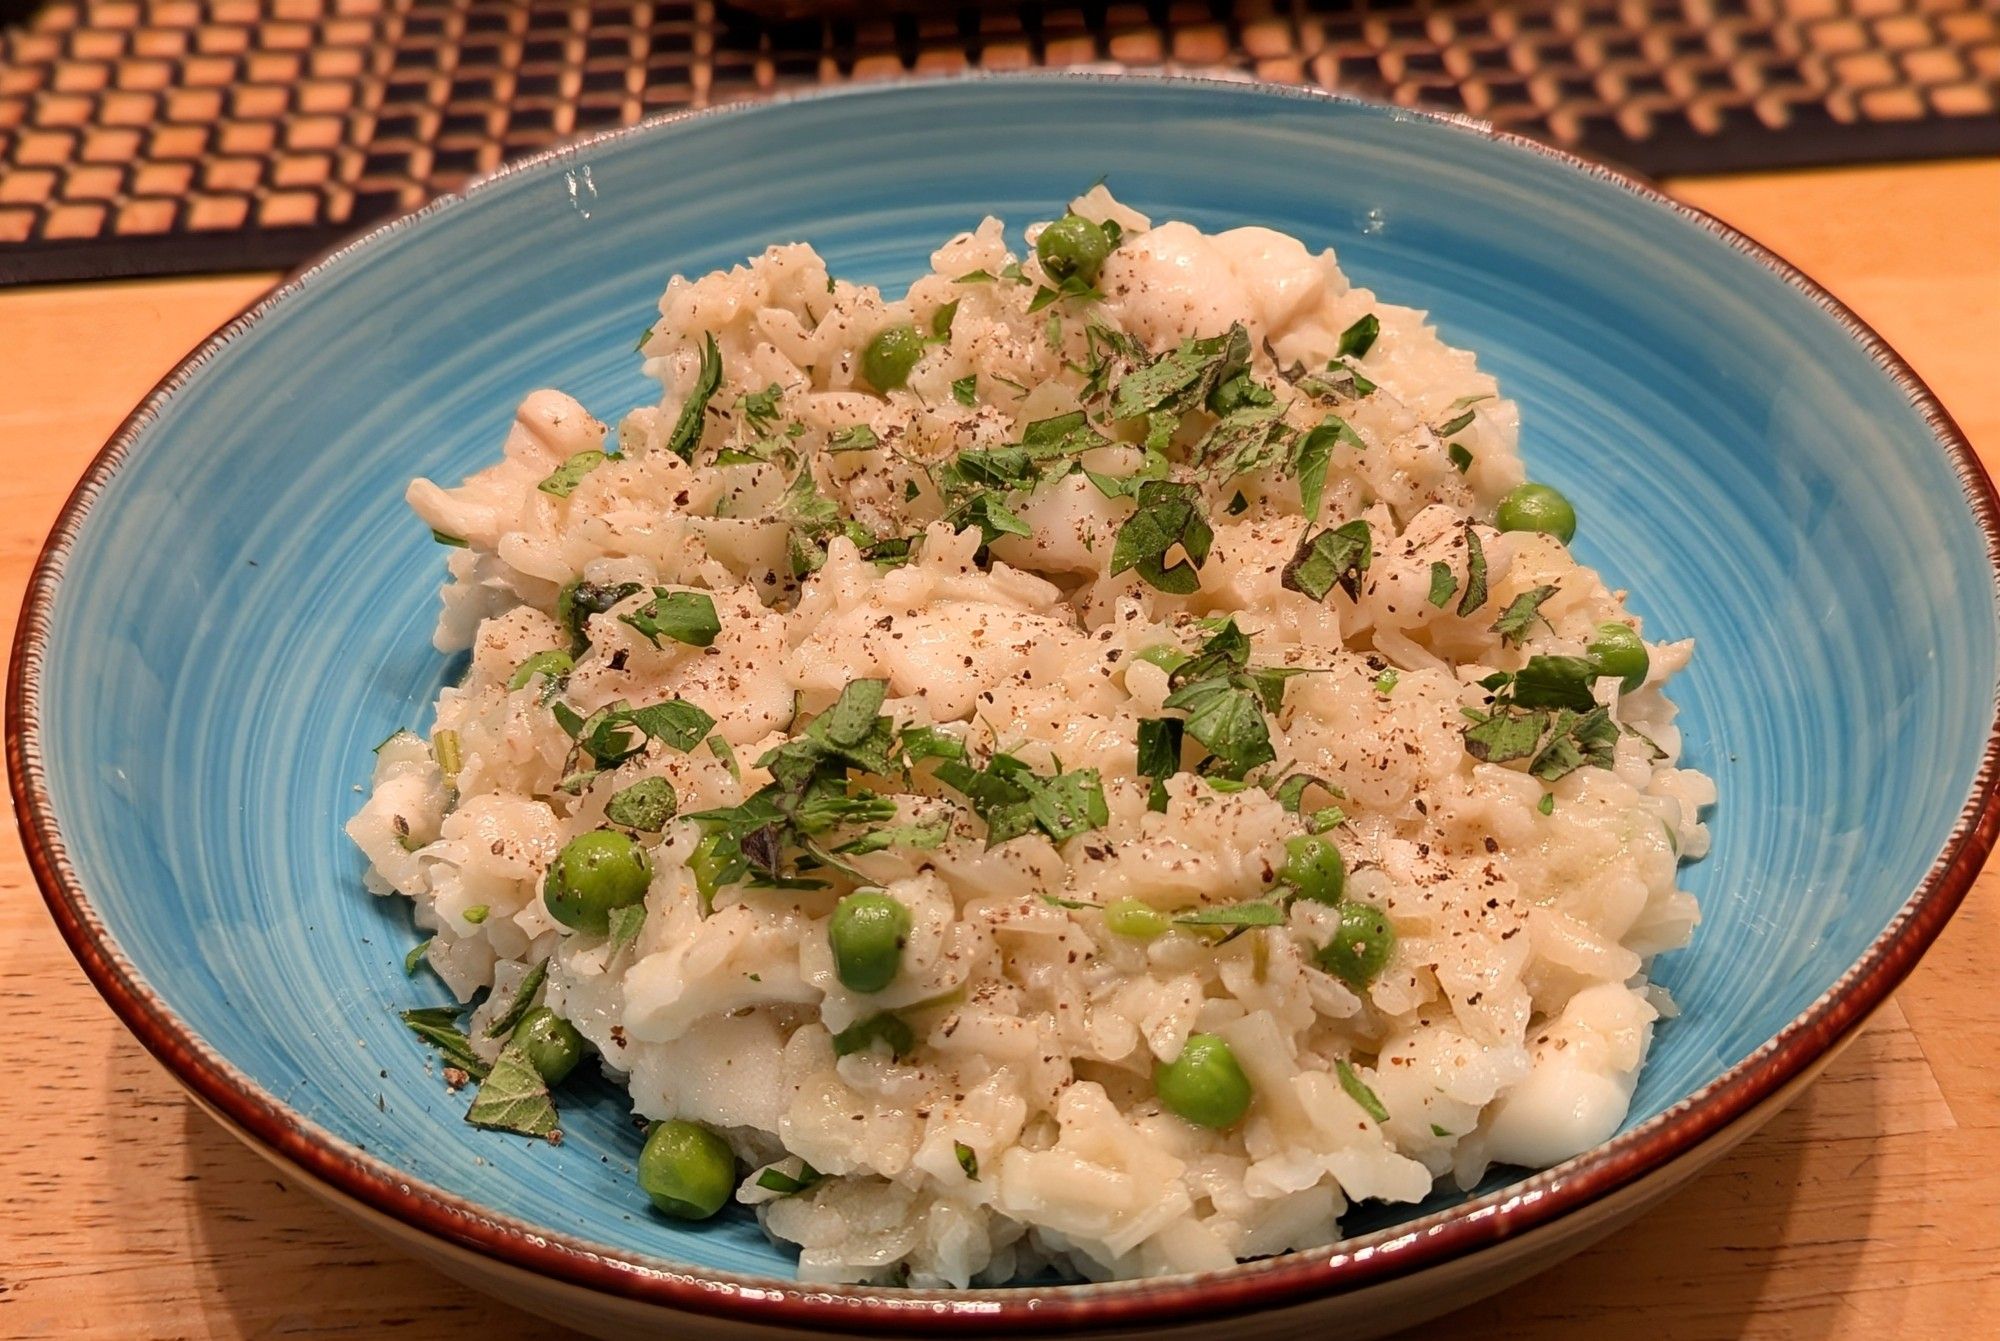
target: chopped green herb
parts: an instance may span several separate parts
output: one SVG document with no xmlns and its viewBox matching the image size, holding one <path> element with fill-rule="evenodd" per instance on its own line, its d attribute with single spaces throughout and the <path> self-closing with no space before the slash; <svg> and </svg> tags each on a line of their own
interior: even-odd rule
<svg viewBox="0 0 2000 1341">
<path fill-rule="evenodd" d="M 947 759 L 936 768 L 936 777 L 966 796 L 974 813 L 987 822 L 989 848 L 1038 828 L 1057 844 L 1108 823 L 1109 815 L 1098 771 L 1090 768 L 1048 776 L 1035 773 L 1027 763 L 1009 754 L 994 754 L 981 771 L 962 760 Z"/>
<path fill-rule="evenodd" d="M 1366 355 L 1379 335 L 1380 323 L 1375 314 L 1368 313 L 1344 330 L 1340 337 L 1336 353 L 1338 357 L 1362 357 Z"/>
<path fill-rule="evenodd" d="M 977 405 L 977 373 L 953 380 L 951 389 L 954 400 L 964 406 L 971 407 Z"/>
<path fill-rule="evenodd" d="M 801 1160 L 799 1171 L 796 1175 L 784 1172 L 775 1165 L 765 1168 L 758 1176 L 756 1184 L 759 1188 L 784 1196 L 793 1195 L 813 1185 L 823 1177 L 810 1164 Z"/>
<path fill-rule="evenodd" d="M 966 747 L 959 738 L 930 726 L 917 725 L 905 728 L 901 734 L 901 742 L 908 757 L 912 762 L 927 758 L 965 759 Z"/>
<path fill-rule="evenodd" d="M 954 1141 L 954 1150 L 955 1158 L 969 1180 L 977 1182 L 979 1175 L 979 1163 L 975 1150 L 962 1142 Z"/>
<path fill-rule="evenodd" d="M 903 492 L 903 498 L 905 502 L 913 502 L 920 496 L 921 490 L 914 479 L 905 480 Z"/>
<path fill-rule="evenodd" d="M 1555 798 L 1553 792 L 1545 792 L 1538 803 L 1537 808 L 1540 813 L 1545 816 L 1552 814 L 1555 803 Z"/>
<path fill-rule="evenodd" d="M 414 946 L 406 955 L 403 962 L 406 975 L 414 975 L 419 967 L 428 962 L 428 952 L 435 938 L 428 938 Z"/>
<path fill-rule="evenodd" d="M 1475 528 L 1468 523 L 1464 531 L 1467 553 L 1467 579 L 1455 611 L 1461 617 L 1466 617 L 1486 603 L 1488 598 L 1487 563 L 1481 542 Z"/>
<path fill-rule="evenodd" d="M 833 454 L 872 450 L 879 446 L 879 438 L 871 427 L 865 424 L 855 424 L 831 436 L 827 451 Z"/>
<path fill-rule="evenodd" d="M 1500 634 L 1504 645 L 1520 646 L 1526 639 L 1528 630 L 1536 620 L 1540 619 L 1540 606 L 1558 591 L 1554 585 L 1543 585 L 1522 593 L 1513 600 L 1492 627 L 1491 631 Z"/>
<path fill-rule="evenodd" d="M 909 1025 L 895 1015 L 885 1012 L 864 1019 L 833 1035 L 832 1044 L 836 1056 L 844 1056 L 870 1049 L 877 1040 L 886 1044 L 892 1055 L 900 1058 L 908 1055 L 915 1048 L 915 1036 Z"/>
<path fill-rule="evenodd" d="M 1467 409 L 1436 429 L 1437 436 L 1441 439 L 1448 439 L 1472 425 L 1476 415 L 1475 410 Z"/>
<path fill-rule="evenodd" d="M 551 648 L 532 654 L 518 665 L 505 684 L 510 692 L 526 687 L 537 676 L 545 677 L 547 683 L 544 693 L 560 688 L 573 668 L 574 660 L 567 650 Z"/>
<path fill-rule="evenodd" d="M 1317 786 L 1335 796 L 1344 795 L 1336 786 L 1315 775 L 1303 772 L 1296 772 L 1287 776 L 1271 793 L 1285 811 L 1295 814 L 1301 813 L 1305 790 L 1311 786 Z"/>
<path fill-rule="evenodd" d="M 488 1067 L 475 1051 L 466 1035 L 456 1027 L 455 1021 L 462 1012 L 460 1007 L 448 1006 L 407 1010 L 401 1013 L 402 1020 L 418 1037 L 438 1050 L 448 1064 L 479 1078 L 487 1075 Z"/>
<path fill-rule="evenodd" d="M 1447 449 L 1447 456 L 1449 461 L 1458 472 L 1463 474 L 1468 471 L 1473 462 L 1472 453 L 1461 444 L 1452 442 Z"/>
<path fill-rule="evenodd" d="M 561 498 L 568 498 L 588 474 L 609 459 L 604 451 L 587 450 L 573 454 L 560 466 L 537 485 L 539 491 Z"/>
<path fill-rule="evenodd" d="M 549 961 L 543 958 L 523 976 L 506 1010 L 490 1022 L 485 1032 L 487 1038 L 500 1038 L 509 1034 L 532 1006 L 547 976 Z"/>
<path fill-rule="evenodd" d="M 720 386 L 722 378 L 722 362 L 713 334 L 705 334 L 696 379 L 684 402 L 666 443 L 666 449 L 686 461 L 690 461 L 701 437 L 704 417 L 710 401 Z"/>
<path fill-rule="evenodd" d="M 838 853 L 846 855 L 865 855 L 899 846 L 927 850 L 937 847 L 950 834 L 949 822 L 939 819 L 925 823 L 917 823 L 886 827 L 872 830 L 861 837 L 834 849 Z"/>
<path fill-rule="evenodd" d="M 1442 561 L 1433 561 L 1430 570 L 1430 585 L 1427 599 L 1431 605 L 1440 609 L 1446 606 L 1457 589 L 1457 580 L 1450 565 Z"/>
<path fill-rule="evenodd" d="M 1338 1060 L 1335 1065 L 1341 1088 L 1377 1123 L 1386 1123 L 1389 1119 L 1389 1113 L 1376 1095 L 1360 1078 L 1346 1060 Z"/>
<path fill-rule="evenodd" d="M 720 631 L 719 619 L 711 596 L 704 592 L 670 590 L 656 587 L 651 600 L 628 614 L 620 615 L 619 620 L 643 635 L 654 647 L 659 647 L 662 636 L 687 645 L 705 647 L 712 645 Z"/>
<path fill-rule="evenodd" d="M 1313 813 L 1308 822 L 1309 833 L 1321 834 L 1345 822 L 1345 813 L 1339 806 L 1329 806 Z"/>
<path fill-rule="evenodd" d="M 775 427 L 779 417 L 779 406 L 785 391 L 780 384 L 773 382 L 762 391 L 746 393 L 739 400 L 738 407 L 747 425 L 753 432 L 767 433 Z"/>
<path fill-rule="evenodd" d="M 448 534 L 433 528 L 430 533 L 434 542 L 444 546 L 460 548 L 469 548 L 469 543 L 466 539 Z"/>
<path fill-rule="evenodd" d="M 1116 537 L 1110 570 L 1112 575 L 1135 569 L 1146 583 L 1171 594 L 1188 595 L 1200 590 L 1197 569 L 1206 562 L 1214 535 L 1201 511 L 1199 490 L 1193 485 L 1163 481 L 1146 481 L 1139 490 L 1137 511 L 1121 525 Z M 1169 568 L 1164 560 L 1177 545 L 1185 556 Z"/>
<path fill-rule="evenodd" d="M 444 729 L 434 732 L 432 743 L 433 754 L 440 772 L 447 781 L 455 781 L 462 769 L 460 737 L 456 730 Z"/>
<path fill-rule="evenodd" d="M 1168 799 L 1165 784 L 1166 780 L 1180 770 L 1185 721 L 1177 718 L 1150 718 L 1139 721 L 1137 731 L 1137 773 L 1151 779 L 1149 809 L 1159 812 L 1166 811 Z"/>
<path fill-rule="evenodd" d="M 643 352 L 645 346 L 653 336 L 654 330 L 654 325 L 648 325 L 638 339 L 634 346 L 634 352 Z"/>
<path fill-rule="evenodd" d="M 614 956 L 633 943 L 643 928 L 647 915 L 647 906 L 642 901 L 614 909 L 609 913 L 608 954 Z"/>
<path fill-rule="evenodd" d="M 1250 347 L 1247 329 L 1238 323 L 1221 336 L 1184 340 L 1176 349 L 1127 372 L 1114 387 L 1110 412 L 1115 419 L 1130 419 L 1161 412 L 1178 415 L 1203 407 L 1217 386 L 1250 366 Z M 1129 342 L 1121 352 L 1130 355 L 1135 342 Z"/>
<path fill-rule="evenodd" d="M 1436 1123 L 1431 1123 L 1430 1128 L 1432 1135 L 1439 1138 L 1448 1138 L 1453 1135 L 1449 1130 Z"/>
<path fill-rule="evenodd" d="M 708 736 L 706 744 L 711 754 L 723 764 L 734 780 L 741 782 L 741 768 L 733 748 L 727 740 L 719 735 Z"/>
<path fill-rule="evenodd" d="M 472 925 L 480 925 L 486 921 L 491 910 L 488 905 L 480 904 L 466 908 L 462 914 L 463 920 Z"/>
<path fill-rule="evenodd" d="M 557 1131 L 558 1117 L 546 1083 L 521 1045 L 510 1042 L 504 1047 L 475 1094 L 465 1119 L 468 1123 L 483 1128 L 545 1138 Z"/>
<path fill-rule="evenodd" d="M 930 324 L 932 339 L 943 342 L 948 340 L 961 300 L 955 299 L 938 308 L 933 314 Z"/>
<path fill-rule="evenodd" d="M 1323 531 L 1318 536 L 1302 535 L 1299 547 L 1282 572 L 1280 585 L 1321 602 L 1337 584 L 1352 599 L 1359 600 L 1361 578 L 1371 564 L 1373 555 L 1371 528 L 1366 520 L 1357 520 Z"/>
<path fill-rule="evenodd" d="M 983 269 L 978 269 L 957 277 L 953 282 L 957 284 L 997 283 L 995 275 Z"/>
<path fill-rule="evenodd" d="M 1287 457 L 1294 432 L 1282 417 L 1282 408 L 1275 405 L 1252 405 L 1236 411 L 1219 420 L 1195 446 L 1192 458 L 1219 480 L 1227 480 L 1256 471 Z"/>
<path fill-rule="evenodd" d="M 1177 925 L 1204 927 L 1265 927 L 1281 925 L 1285 919 L 1285 912 L 1281 904 L 1266 900 L 1249 900 L 1238 904 L 1206 907 L 1191 913 L 1176 916 L 1173 920 Z"/>
<path fill-rule="evenodd" d="M 672 783 L 663 777 L 646 777 L 612 794 L 606 805 L 606 817 L 611 823 L 646 832 L 660 832 L 677 811 L 678 800 Z"/>
<path fill-rule="evenodd" d="M 1386 697 L 1392 693 L 1399 679 L 1399 672 L 1393 667 L 1381 671 L 1374 683 L 1375 693 Z"/>
<path fill-rule="evenodd" d="M 1514 705 L 1531 708 L 1570 708 L 1582 713 L 1596 705 L 1590 689 L 1599 673 L 1596 663 L 1588 657 L 1537 655 L 1530 658 L 1520 670 L 1514 673 L 1507 695 Z"/>
</svg>

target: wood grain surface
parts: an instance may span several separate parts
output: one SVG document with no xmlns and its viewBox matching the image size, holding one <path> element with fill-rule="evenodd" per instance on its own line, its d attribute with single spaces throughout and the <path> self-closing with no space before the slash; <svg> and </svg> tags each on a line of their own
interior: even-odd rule
<svg viewBox="0 0 2000 1341">
<path fill-rule="evenodd" d="M 2000 976 L 2000 875 L 1990 868 L 1945 936 L 1873 1026 L 1804 1099 L 1654 1214 L 1563 1268 L 1425 1330 L 1443 1336 L 1535 1338 L 1617 1335 L 1628 1321 L 1657 1341 L 1717 1338 L 1981 1338 L 2000 1332 Z M 9 824 L 0 842 L 0 1055 L 0 1337 L 193 1338 L 401 1336 L 548 1341 L 559 1332 L 418 1266 L 294 1189 L 199 1113 L 103 1007 L 55 934 Z M 1769 244 L 1843 297 L 1909 358 L 2000 472 L 2000 162 L 1990 160 L 1676 182 L 1672 189 Z M 129 407 L 196 342 L 269 285 L 265 275 L 0 291 L 0 615 L 8 635 L 41 538 L 76 477 Z"/>
</svg>

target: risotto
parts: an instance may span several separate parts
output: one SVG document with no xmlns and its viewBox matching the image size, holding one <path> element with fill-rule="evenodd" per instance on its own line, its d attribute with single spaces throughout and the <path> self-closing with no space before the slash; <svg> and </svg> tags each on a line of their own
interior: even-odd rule
<svg viewBox="0 0 2000 1341">
<path fill-rule="evenodd" d="M 1620 593 L 1567 551 L 1577 517 L 1558 492 L 1523 479 L 1516 405 L 1416 312 L 1349 284 L 1333 258 L 1273 230 L 1153 224 L 1097 187 L 1012 254 L 998 219 L 946 241 L 902 298 L 834 278 L 810 245 L 777 246 L 735 269 L 669 283 L 640 351 L 665 394 L 609 428 L 556 390 L 527 397 L 496 462 L 453 488 L 417 479 L 408 502 L 450 550 L 436 646 L 471 651 L 463 682 L 440 692 L 430 737 L 401 732 L 378 749 L 372 795 L 348 826 L 377 893 L 408 896 L 431 939 L 414 951 L 467 1005 L 408 1012 L 483 1126 L 560 1141 L 560 1081 L 592 1052 L 649 1123 L 634 1198 L 690 1219 L 738 1202 L 798 1252 L 801 1279 L 966 1287 L 1052 1270 L 1093 1280 L 1196 1271 L 1333 1242 L 1351 1202 L 1421 1200 L 1441 1178 L 1470 1187 L 1495 1163 L 1545 1167 L 1605 1141 L 1622 1122 L 1666 995 L 1647 981 L 1651 957 L 1686 944 L 1698 914 L 1676 868 L 1706 851 L 1710 780 L 1676 765 L 1682 747 L 1664 687 L 1692 644 L 1644 641 Z"/>
</svg>

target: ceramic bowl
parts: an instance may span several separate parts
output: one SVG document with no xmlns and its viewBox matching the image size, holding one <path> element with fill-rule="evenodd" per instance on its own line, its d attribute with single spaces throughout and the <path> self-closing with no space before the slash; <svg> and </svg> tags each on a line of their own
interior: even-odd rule
<svg viewBox="0 0 2000 1341">
<path fill-rule="evenodd" d="M 1180 1326 L 1217 1336 L 1376 1332 L 1496 1287 L 1606 1231 L 1735 1141 L 1795 1091 L 1906 974 L 1965 892 L 1995 834 L 1995 496 L 1963 438 L 1909 369 L 1841 305 L 1756 244 L 1628 179 L 1472 123 L 1276 88 L 1191 80 L 1038 76 L 875 87 L 663 120 L 543 156 L 365 236 L 284 285 L 196 352 L 125 423 L 68 502 L 35 576 L 13 655 L 8 742 L 13 795 L 37 878 L 83 967 L 131 1029 L 207 1107 L 283 1169 L 460 1276 L 583 1328 L 608 1334 L 1043 1333 Z M 899 287 L 923 269 L 932 244 L 994 212 L 1018 228 L 1104 175 L 1137 208 L 1210 228 L 1265 223 L 1334 249 L 1355 281 L 1431 312 L 1447 342 L 1474 349 L 1521 406 L 1526 461 L 1578 503 L 1580 557 L 1632 592 L 1653 636 L 1696 637 L 1701 652 L 1676 687 L 1692 763 L 1717 778 L 1713 856 L 1685 873 L 1705 912 L 1693 944 L 1657 966 L 1685 1013 L 1661 1029 L 1624 1130 L 1606 1145 L 1548 1172 L 1499 1171 L 1472 1194 L 1356 1214 L 1346 1243 L 1197 1278 L 949 1293 L 797 1286 L 791 1257 L 740 1214 L 692 1227 L 648 1213 L 630 1178 L 639 1141 L 616 1090 L 588 1085 L 568 1107 L 562 1148 L 472 1130 L 394 1013 L 443 993 L 401 967 L 414 938 L 405 904 L 361 892 L 362 860 L 341 833 L 383 735 L 414 724 L 456 668 L 429 647 L 442 559 L 400 500 L 411 475 L 455 478 L 494 457 L 519 398 L 560 386 L 607 419 L 651 395 L 632 349 L 668 276 L 728 266 L 772 243 L 807 238 L 847 277 Z"/>
</svg>

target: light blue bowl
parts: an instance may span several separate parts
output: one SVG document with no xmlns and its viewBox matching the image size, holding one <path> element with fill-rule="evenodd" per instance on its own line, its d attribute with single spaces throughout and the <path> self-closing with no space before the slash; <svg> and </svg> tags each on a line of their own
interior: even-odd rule
<svg viewBox="0 0 2000 1341">
<path fill-rule="evenodd" d="M 653 123 L 538 160 L 368 236 L 290 283 L 195 354 L 121 429 L 65 511 L 28 599 L 10 691 L 10 767 L 24 834 L 56 916 L 92 977 L 140 1037 L 211 1107 L 268 1153 L 491 1286 L 521 1275 L 564 1283 L 566 1316 L 611 1331 L 656 1308 L 818 1328 L 1012 1330 L 1224 1317 L 1411 1279 L 1518 1236 L 1602 1220 L 1592 1209 L 1714 1149 L 1807 1075 L 1908 970 L 1963 893 L 1992 839 L 1996 609 L 1994 497 L 1964 440 L 1906 368 L 1832 299 L 1744 239 L 1617 176 L 1463 123 L 1318 95 L 1194 81 L 1035 77 L 882 87 Z M 455 668 L 428 647 L 442 556 L 400 500 L 411 475 L 454 479 L 494 458 L 519 398 L 560 386 L 607 420 L 654 394 L 631 351 L 668 276 L 726 266 L 779 241 L 810 239 L 842 275 L 897 288 L 922 271 L 931 245 L 995 212 L 1017 229 L 1105 174 L 1134 207 L 1213 229 L 1259 222 L 1334 249 L 1355 281 L 1431 312 L 1447 342 L 1472 348 L 1520 405 L 1528 466 L 1577 502 L 1580 557 L 1631 591 L 1653 637 L 1694 636 L 1701 653 L 1676 685 L 1692 763 L 1717 778 L 1713 857 L 1685 873 L 1705 912 L 1695 943 L 1658 966 L 1686 1014 L 1661 1029 L 1624 1134 L 1604 1149 L 1537 1179 L 1497 1173 L 1468 1208 L 1452 1197 L 1355 1218 L 1360 1243 L 1179 1283 L 930 1296 L 786 1289 L 794 1262 L 741 1215 L 693 1228 L 647 1213 L 630 1180 L 638 1140 L 617 1092 L 593 1083 L 568 1103 L 561 1149 L 471 1129 L 394 1012 L 444 995 L 401 965 L 414 937 L 405 904 L 361 892 L 362 860 L 341 833 L 384 734 L 417 725 Z M 623 1296 L 602 1319 L 575 1299 Z"/>
</svg>

